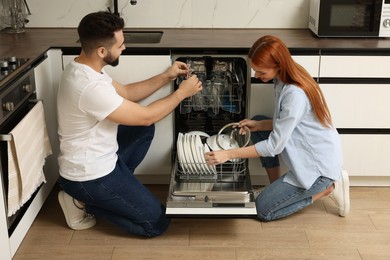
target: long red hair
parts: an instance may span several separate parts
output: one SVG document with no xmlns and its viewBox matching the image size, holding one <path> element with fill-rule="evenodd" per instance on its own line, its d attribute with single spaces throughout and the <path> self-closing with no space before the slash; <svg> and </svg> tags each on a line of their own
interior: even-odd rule
<svg viewBox="0 0 390 260">
<path fill-rule="evenodd" d="M 279 38 L 270 35 L 266 35 L 257 40 L 253 45 L 248 54 L 248 57 L 254 65 L 259 67 L 279 69 L 278 78 L 282 81 L 286 83 L 295 85 L 304 90 L 310 101 L 315 113 L 322 125 L 326 127 L 332 127 L 332 121 L 331 116 L 325 98 L 318 84 L 303 67 L 294 61 L 287 47 Z"/>
</svg>

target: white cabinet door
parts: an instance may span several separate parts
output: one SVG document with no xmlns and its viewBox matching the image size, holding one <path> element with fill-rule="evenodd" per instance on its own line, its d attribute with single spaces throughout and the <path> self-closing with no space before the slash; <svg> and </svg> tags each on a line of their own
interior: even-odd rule
<svg viewBox="0 0 390 260">
<path fill-rule="evenodd" d="M 390 128 L 390 114 L 388 110 L 389 106 L 390 88 L 390 84 L 319 84 L 324 94 L 333 119 L 334 126 L 337 128 Z"/>
<path fill-rule="evenodd" d="M 296 62 L 305 68 L 312 77 L 314 77 L 314 78 L 319 76 L 320 56 L 316 55 L 311 56 L 305 55 L 292 55 L 292 56 L 295 61 Z M 251 77 L 254 77 L 255 72 L 253 71 L 255 70 L 251 69 Z"/>
<path fill-rule="evenodd" d="M 155 136 L 150 148 L 144 160 L 137 168 L 135 174 L 142 175 L 150 175 L 151 180 L 143 178 L 142 182 L 155 183 L 164 182 L 168 183 L 171 166 L 171 156 L 173 145 L 173 115 L 171 114 L 155 124 Z M 106 71 L 112 78 L 121 83 L 125 84 L 131 82 L 143 80 L 149 78 L 166 70 L 171 64 L 171 57 L 166 55 L 156 56 L 150 56 L 144 55 L 140 56 L 126 55 L 120 56 L 120 64 L 116 67 L 106 66 Z M 169 83 L 158 91 L 140 103 L 145 105 L 150 103 L 155 100 L 169 95 L 172 91 L 173 85 Z"/>
<path fill-rule="evenodd" d="M 320 72 L 320 77 L 345 78 L 390 78 L 390 72 L 389 68 L 390 60 L 390 56 L 325 56 L 327 55 L 321 57 Z"/>
<path fill-rule="evenodd" d="M 388 161 L 388 157 L 390 153 L 390 135 L 380 134 L 343 134 L 341 136 L 344 160 L 344 167 L 348 172 L 350 176 L 390 176 L 390 169 Z"/>
<path fill-rule="evenodd" d="M 144 160 L 137 168 L 135 174 L 145 176 L 139 176 L 144 183 L 168 183 L 171 167 L 171 158 L 173 143 L 173 115 L 171 114 L 155 124 L 155 136 L 150 148 Z M 149 78 L 166 70 L 172 63 L 170 55 L 122 55 L 118 66 L 114 67 L 108 66 L 105 67 L 106 72 L 115 80 L 123 84 L 143 80 Z M 166 96 L 172 92 L 173 85 L 169 83 L 158 91 L 140 103 L 145 105 L 155 100 Z M 64 66 L 76 56 L 63 56 Z"/>
<path fill-rule="evenodd" d="M 299 64 L 305 68 L 312 77 L 318 77 L 319 75 L 320 56 L 315 56 L 317 55 L 312 56 L 298 55 L 292 55 L 293 59 Z"/>
<path fill-rule="evenodd" d="M 51 178 L 51 181 L 56 181 L 59 175 L 57 158 L 59 151 L 59 145 L 57 121 L 57 114 L 56 103 L 58 86 L 62 71 L 62 51 L 59 49 L 52 49 L 47 52 L 48 58 L 35 68 L 34 71 L 36 86 L 36 90 L 37 98 L 43 100 L 47 128 L 52 148 L 53 154 L 46 159 L 45 170 L 49 175 L 47 178 Z"/>
</svg>

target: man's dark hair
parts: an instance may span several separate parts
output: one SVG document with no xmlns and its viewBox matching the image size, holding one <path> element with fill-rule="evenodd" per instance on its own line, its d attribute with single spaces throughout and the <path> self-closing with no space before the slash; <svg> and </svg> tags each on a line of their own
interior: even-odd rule
<svg viewBox="0 0 390 260">
<path fill-rule="evenodd" d="M 124 29 L 124 23 L 123 19 L 109 12 L 100 11 L 86 15 L 80 22 L 78 28 L 78 32 L 81 45 L 83 50 L 88 53 L 99 47 L 110 47 L 114 42 L 114 32 Z"/>
</svg>

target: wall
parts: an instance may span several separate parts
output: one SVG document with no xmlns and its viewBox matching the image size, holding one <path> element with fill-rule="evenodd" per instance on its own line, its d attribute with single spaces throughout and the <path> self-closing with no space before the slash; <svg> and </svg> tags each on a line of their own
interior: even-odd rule
<svg viewBox="0 0 390 260">
<path fill-rule="evenodd" d="M 138 0 L 137 5 L 130 5 L 129 0 L 118 0 L 119 10 L 126 23 L 126 27 L 131 28 L 244 28 L 306 28 L 309 5 L 309 0 L 195 0 Z M 111 0 L 27 0 L 32 15 L 27 17 L 30 21 L 25 27 L 77 27 L 78 23 L 83 16 L 90 12 L 102 10 L 107 10 L 107 5 L 113 1 Z"/>
</svg>

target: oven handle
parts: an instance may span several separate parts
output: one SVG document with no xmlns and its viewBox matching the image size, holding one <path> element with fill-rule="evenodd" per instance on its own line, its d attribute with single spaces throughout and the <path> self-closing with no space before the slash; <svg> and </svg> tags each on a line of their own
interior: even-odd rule
<svg viewBox="0 0 390 260">
<path fill-rule="evenodd" d="M 13 140 L 13 138 L 11 134 L 0 134 L 0 141 L 6 141 L 8 142 Z M 38 103 L 40 101 L 44 102 L 43 101 L 42 99 L 29 99 L 28 102 L 33 103 Z"/>
</svg>

